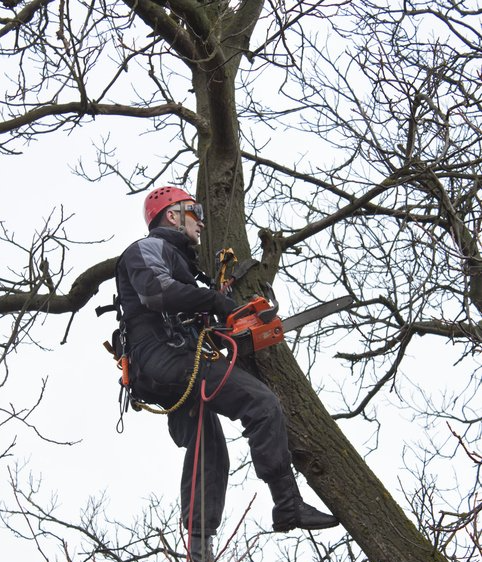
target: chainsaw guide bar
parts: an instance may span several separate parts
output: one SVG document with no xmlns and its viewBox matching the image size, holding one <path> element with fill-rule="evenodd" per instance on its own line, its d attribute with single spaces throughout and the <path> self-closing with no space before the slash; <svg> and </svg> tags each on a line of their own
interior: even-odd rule
<svg viewBox="0 0 482 562">
<path fill-rule="evenodd" d="M 282 321 L 282 325 L 284 333 L 291 331 L 300 329 L 304 326 L 311 323 L 322 319 L 334 313 L 344 310 L 353 304 L 354 300 L 352 296 L 347 295 L 315 306 L 304 311 L 296 314 Z"/>
</svg>

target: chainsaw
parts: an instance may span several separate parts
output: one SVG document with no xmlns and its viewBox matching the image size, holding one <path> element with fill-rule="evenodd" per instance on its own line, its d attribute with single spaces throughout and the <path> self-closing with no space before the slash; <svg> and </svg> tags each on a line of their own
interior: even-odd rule
<svg viewBox="0 0 482 562">
<path fill-rule="evenodd" d="M 348 295 L 317 305 L 283 320 L 278 315 L 279 306 L 274 296 L 271 286 L 268 285 L 267 297 L 254 296 L 248 303 L 233 310 L 226 320 L 226 329 L 228 334 L 237 343 L 238 355 L 244 356 L 279 343 L 284 340 L 284 334 L 290 331 L 299 330 L 304 326 L 347 308 L 353 304 L 354 300 L 352 296 Z"/>
</svg>

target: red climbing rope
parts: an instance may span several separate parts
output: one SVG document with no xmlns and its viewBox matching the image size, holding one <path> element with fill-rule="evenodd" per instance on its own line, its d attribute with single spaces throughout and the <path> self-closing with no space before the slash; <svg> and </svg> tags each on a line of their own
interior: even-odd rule
<svg viewBox="0 0 482 562">
<path fill-rule="evenodd" d="M 219 331 L 215 331 L 214 333 L 228 342 L 232 350 L 232 356 L 225 374 L 219 384 L 209 396 L 206 395 L 206 380 L 203 378 L 201 382 L 201 397 L 200 404 L 194 457 L 193 468 L 188 525 L 188 562 L 192 562 L 191 553 L 192 523 L 194 508 L 197 474 L 197 470 L 199 462 L 199 458 L 201 438 L 203 424 L 204 408 L 206 403 L 214 399 L 222 389 L 226 383 L 231 373 L 237 358 L 237 345 L 234 339 Z"/>
</svg>

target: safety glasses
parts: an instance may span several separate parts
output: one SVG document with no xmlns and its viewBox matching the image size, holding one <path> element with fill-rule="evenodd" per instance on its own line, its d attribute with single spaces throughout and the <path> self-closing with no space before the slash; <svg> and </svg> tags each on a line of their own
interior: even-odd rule
<svg viewBox="0 0 482 562">
<path fill-rule="evenodd" d="M 195 219 L 202 222 L 204 221 L 204 214 L 202 205 L 199 203 L 188 203 L 183 201 L 179 204 L 184 206 L 184 212 L 188 213 L 188 212 L 193 214 Z M 180 206 L 175 207 L 171 207 L 171 210 L 178 211 L 182 211 Z"/>
</svg>

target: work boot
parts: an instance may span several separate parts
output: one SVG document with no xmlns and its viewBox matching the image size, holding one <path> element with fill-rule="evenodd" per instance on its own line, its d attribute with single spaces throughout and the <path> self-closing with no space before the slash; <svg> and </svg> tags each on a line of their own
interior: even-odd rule
<svg viewBox="0 0 482 562">
<path fill-rule="evenodd" d="M 214 556 L 212 546 L 212 536 L 207 536 L 203 537 L 199 535 L 192 535 L 191 540 L 191 545 L 190 562 L 214 562 Z"/>
<path fill-rule="evenodd" d="M 277 532 L 286 532 L 295 528 L 310 530 L 319 530 L 336 526 L 340 523 L 334 516 L 321 512 L 304 502 L 300 493 L 293 473 L 290 473 L 280 478 L 268 483 L 274 503 L 275 504 L 272 511 L 273 523 L 273 530 Z"/>
</svg>

